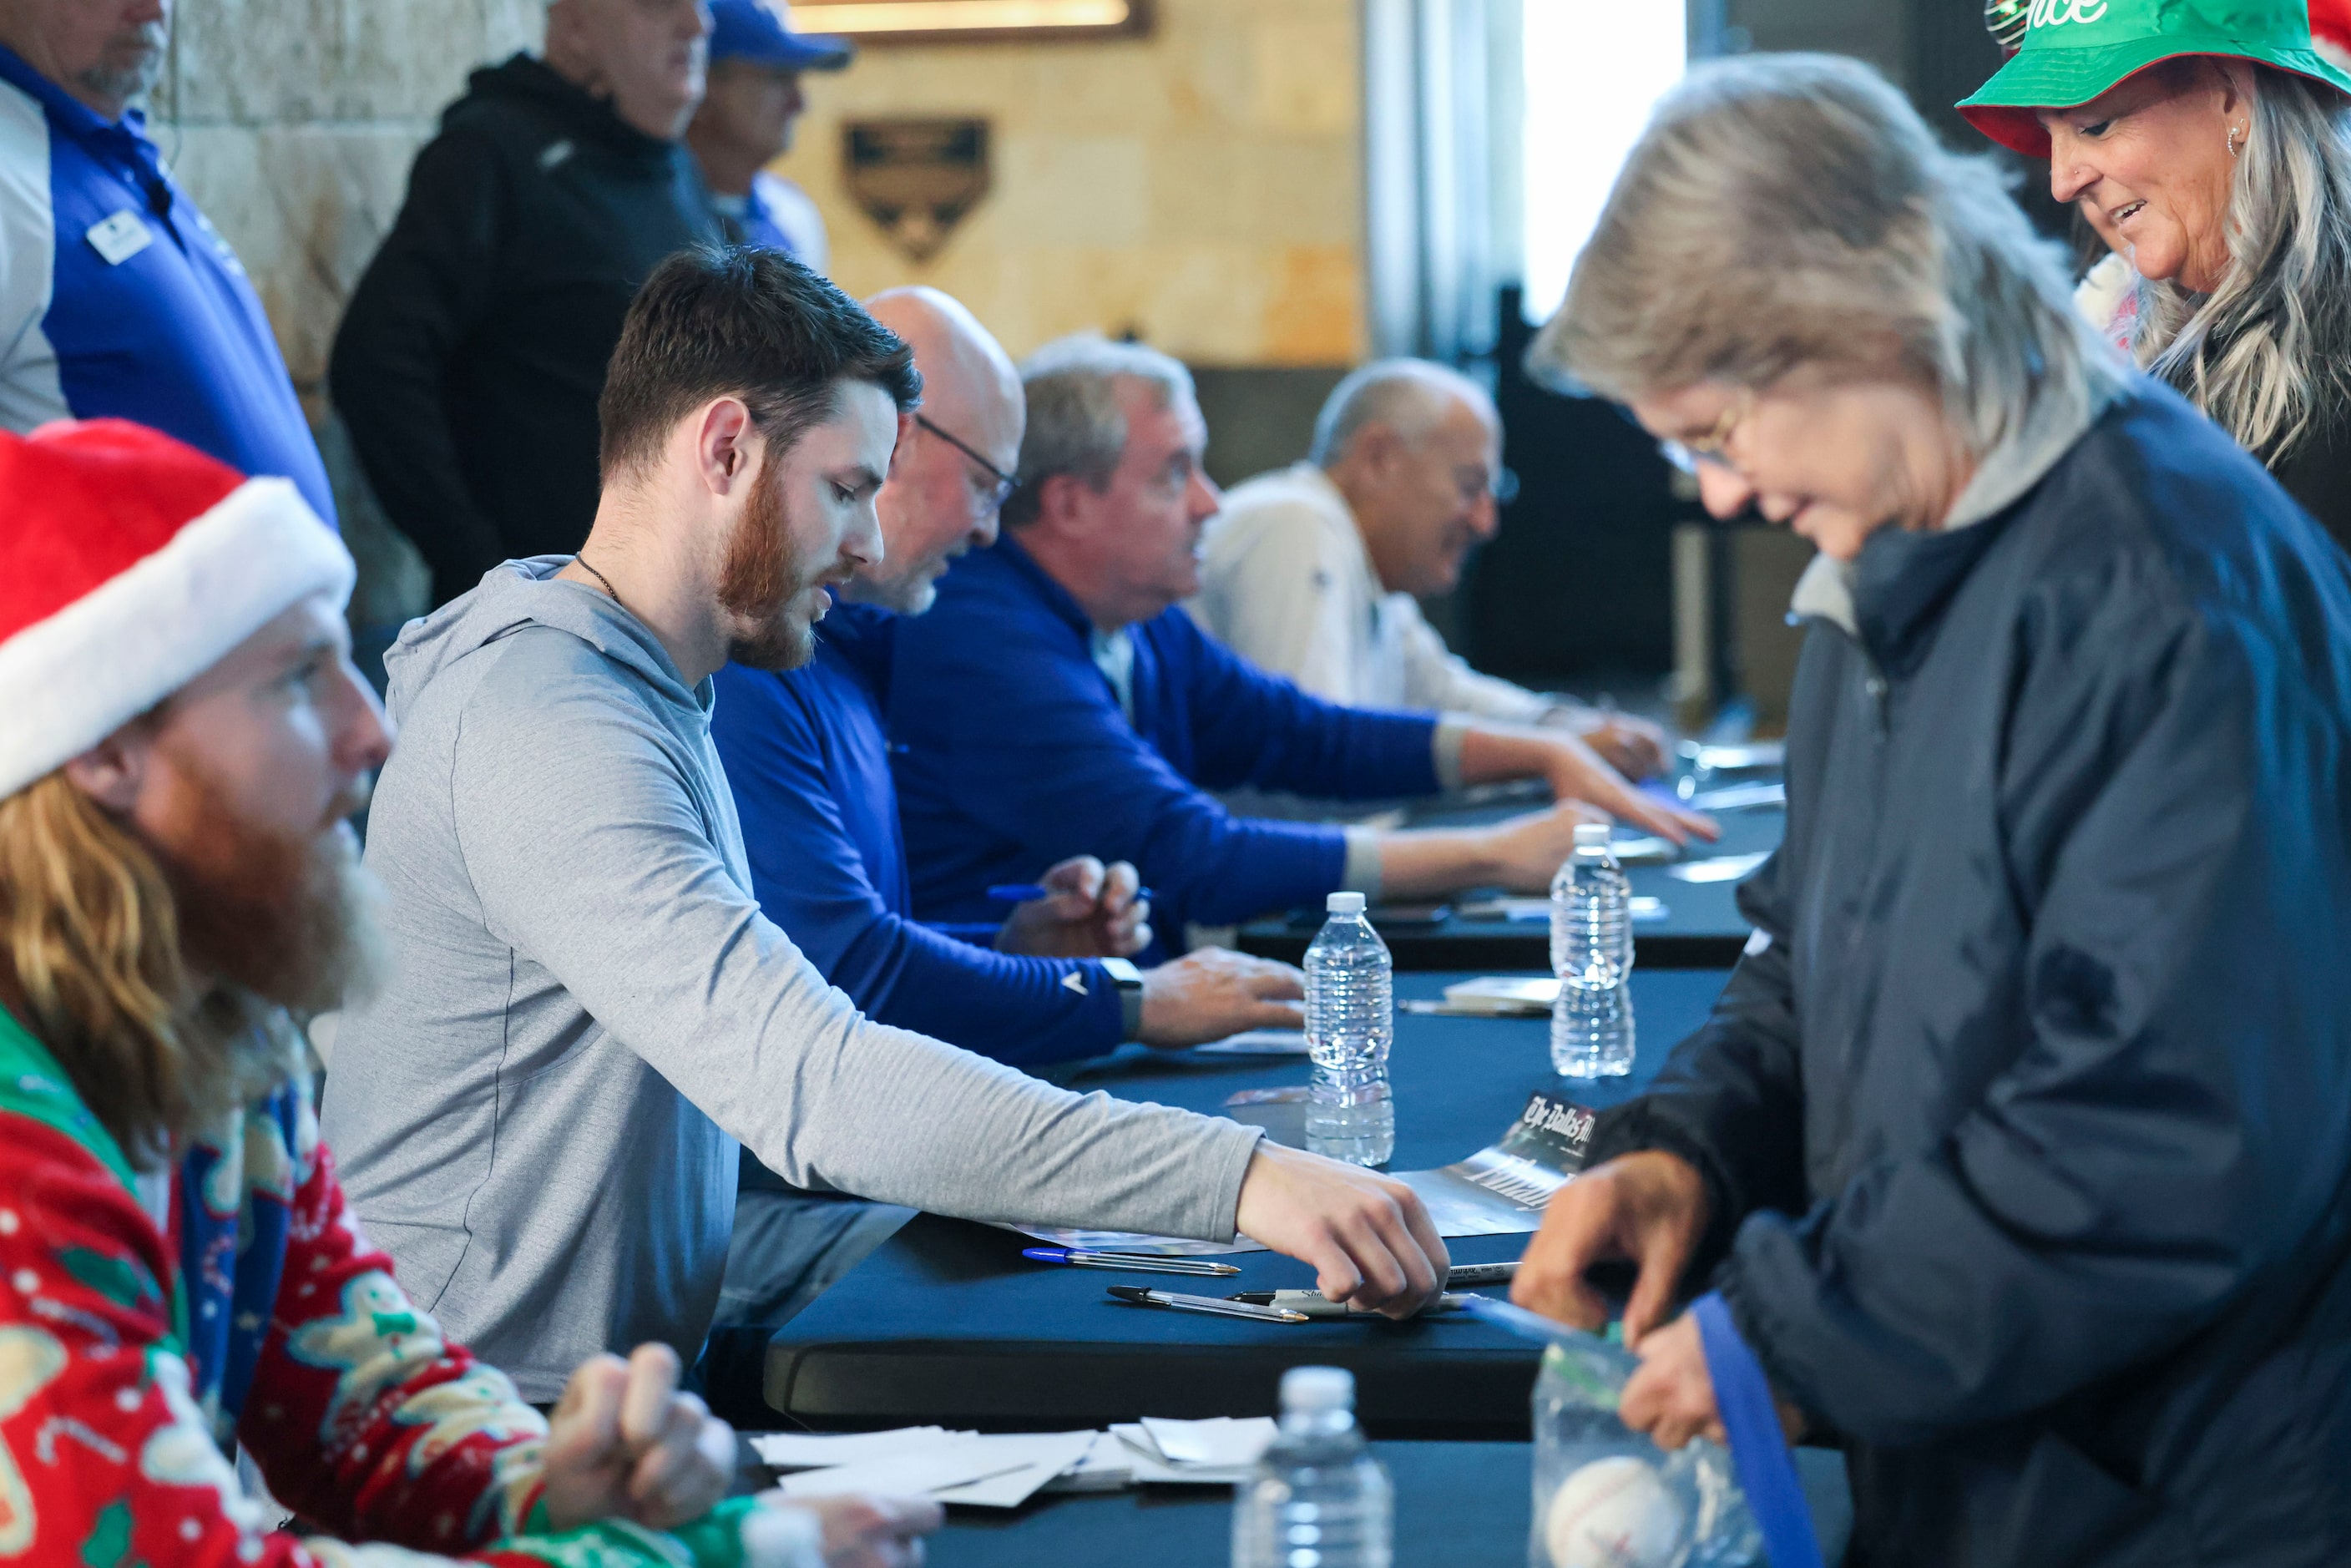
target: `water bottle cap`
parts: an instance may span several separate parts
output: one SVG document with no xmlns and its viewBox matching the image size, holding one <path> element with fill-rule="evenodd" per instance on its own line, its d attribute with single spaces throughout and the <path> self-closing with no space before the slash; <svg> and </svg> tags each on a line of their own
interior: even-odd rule
<svg viewBox="0 0 2351 1568">
<path fill-rule="evenodd" d="M 1332 915 L 1354 915 L 1363 914 L 1366 906 L 1365 895 L 1359 892 L 1337 892 L 1329 894 L 1326 900 L 1326 912 Z"/>
<path fill-rule="evenodd" d="M 1284 1412 L 1310 1413 L 1338 1409 L 1353 1410 L 1355 1400 L 1354 1378 L 1348 1370 L 1328 1366 L 1300 1366 L 1287 1370 L 1280 1384 L 1280 1401 Z"/>
<path fill-rule="evenodd" d="M 1573 830 L 1573 847 L 1577 852 L 1607 850 L 1611 842 L 1612 826 L 1607 823 L 1578 823 Z"/>
</svg>

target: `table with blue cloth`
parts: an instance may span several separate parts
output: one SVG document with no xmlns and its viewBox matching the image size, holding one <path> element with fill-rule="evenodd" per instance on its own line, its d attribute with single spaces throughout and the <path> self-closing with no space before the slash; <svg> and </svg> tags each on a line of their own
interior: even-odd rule
<svg viewBox="0 0 2351 1568">
<path fill-rule="evenodd" d="M 1473 1319 L 1450 1314 L 1398 1324 L 1378 1318 L 1287 1325 L 1128 1305 L 1108 1298 L 1105 1286 L 1124 1283 L 1209 1294 L 1313 1286 L 1307 1265 L 1267 1251 L 1232 1255 L 1239 1276 L 1211 1280 L 1068 1268 L 1022 1260 L 1028 1239 L 991 1227 L 922 1214 L 771 1338 L 761 1390 L 779 1426 L 833 1431 L 934 1423 L 993 1430 L 1063 1430 L 1152 1416 L 1189 1417 L 1273 1412 L 1281 1371 L 1312 1362 L 1354 1371 L 1363 1421 L 1374 1437 L 1497 1441 L 1526 1438 L 1538 1347 Z M 1637 1092 L 1673 1045 L 1700 1024 L 1726 979 L 1721 971 L 1635 971 L 1632 981 L 1639 1051 L 1632 1075 L 1612 1080 L 1561 1080 L 1549 1067 L 1547 1019 L 1399 1015 L 1391 1066 L 1396 1105 L 1395 1171 L 1445 1166 L 1499 1139 L 1538 1088 L 1602 1109 Z M 1071 1086 L 1217 1113 L 1235 1092 L 1304 1084 L 1310 1069 L 1304 1057 L 1223 1057 L 1127 1050 L 1059 1075 Z M 1525 1234 L 1448 1239 L 1456 1263 L 1519 1258 Z M 1290 1103 L 1239 1110 L 1285 1142 L 1301 1142 L 1302 1106 Z M 1458 974 L 1399 975 L 1399 998 L 1435 998 Z"/>
<path fill-rule="evenodd" d="M 1541 969 L 1548 966 L 1548 918 L 1514 919 L 1464 912 L 1493 899 L 1472 894 L 1452 903 L 1434 920 L 1425 907 L 1400 911 L 1374 904 L 1368 913 L 1390 947 L 1397 971 Z M 1625 867 L 1635 897 L 1655 897 L 1663 906 L 1662 918 L 1635 920 L 1636 962 L 1648 968 L 1723 969 L 1735 963 L 1751 928 L 1736 906 L 1737 878 L 1694 882 L 1674 875 L 1666 864 L 1638 863 Z M 1711 846 L 1694 840 L 1682 859 L 1690 862 L 1765 853 L 1777 849 L 1784 831 L 1785 810 L 1775 804 L 1719 811 L 1720 841 Z M 1327 916 L 1318 908 L 1270 916 L 1240 927 L 1235 945 L 1244 952 L 1297 964 Z M 1530 795 L 1510 794 L 1503 799 L 1432 806 L 1410 814 L 1409 827 L 1463 828 L 1485 826 L 1544 803 Z"/>
</svg>

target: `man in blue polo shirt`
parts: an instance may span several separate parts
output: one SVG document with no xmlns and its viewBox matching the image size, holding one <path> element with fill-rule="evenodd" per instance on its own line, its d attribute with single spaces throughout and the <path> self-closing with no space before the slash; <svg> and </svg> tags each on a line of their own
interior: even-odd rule
<svg viewBox="0 0 2351 1568">
<path fill-rule="evenodd" d="M 904 427 L 878 507 L 886 554 L 881 566 L 860 573 L 818 628 L 812 664 L 780 674 L 730 664 L 719 672 L 711 727 L 738 810 L 758 902 L 825 976 L 870 1016 L 1022 1067 L 1099 1054 L 1129 1039 L 1174 1048 L 1258 1027 L 1298 1027 L 1301 977 L 1290 967 L 1208 948 L 1144 973 L 1099 960 L 1140 950 L 1151 936 L 1133 868 L 1079 855 L 1049 869 L 1040 879 L 1056 895 L 991 913 L 987 925 L 946 930 L 915 923 L 883 717 L 895 622 L 925 613 L 950 560 L 995 541 L 998 508 L 1019 448 L 1024 413 L 1019 375 L 993 336 L 956 301 L 933 289 L 902 287 L 867 302 L 872 316 L 912 344 L 924 379 L 924 406 Z"/>
<path fill-rule="evenodd" d="M 1395 898 L 1437 896 L 1479 884 L 1540 892 L 1572 851 L 1573 825 L 1597 809 L 1677 841 L 1714 834 L 1710 822 L 1635 790 L 1576 737 L 1557 731 L 1327 705 L 1219 648 L 1176 605 L 1198 591 L 1202 531 L 1219 497 L 1201 465 L 1207 434 L 1184 366 L 1149 348 L 1084 336 L 1047 346 L 1023 367 L 1028 419 L 1003 539 L 964 561 L 942 582 L 934 612 L 899 625 L 889 700 L 901 808 L 918 915 L 960 921 L 983 913 L 989 884 L 1025 879 L 1081 849 L 1134 862 L 1156 893 L 1162 933 L 1226 925 L 1349 888 Z M 1233 817 L 1208 792 L 1246 785 L 1328 798 L 1396 797 L 1521 776 L 1546 779 L 1562 804 L 1484 830 L 1395 832 Z"/>
<path fill-rule="evenodd" d="M 804 71 L 842 69 L 853 57 L 853 47 L 845 39 L 795 32 L 785 0 L 712 0 L 707 88 L 684 136 L 732 242 L 780 248 L 820 273 L 828 271 L 829 246 L 822 214 L 802 189 L 766 167 L 791 146 L 794 125 L 808 105 L 800 82 Z"/>
<path fill-rule="evenodd" d="M 22 433 L 55 419 L 120 416 L 159 429 L 247 474 L 290 478 L 322 519 L 336 517 L 325 470 L 264 311 L 237 257 L 166 171 L 134 102 L 154 85 L 167 41 L 171 0 L 11 0 L 0 5 L 0 426 Z"/>
</svg>

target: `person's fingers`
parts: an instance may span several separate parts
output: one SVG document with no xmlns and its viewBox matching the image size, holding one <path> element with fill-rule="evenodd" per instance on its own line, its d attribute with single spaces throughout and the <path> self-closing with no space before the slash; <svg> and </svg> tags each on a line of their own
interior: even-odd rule
<svg viewBox="0 0 2351 1568">
<path fill-rule="evenodd" d="M 1510 1296 L 1515 1304 L 1594 1333 L 1608 1320 L 1607 1301 L 1584 1280 L 1585 1270 L 1609 1254 L 1617 1226 L 1616 1197 L 1612 1182 L 1586 1177 L 1565 1187 L 1553 1199 L 1511 1285 Z"/>
<path fill-rule="evenodd" d="M 1631 1374 L 1620 1394 L 1617 1416 L 1625 1426 L 1633 1431 L 1655 1433 L 1665 1414 L 1665 1379 L 1660 1370 L 1646 1361 Z"/>
<path fill-rule="evenodd" d="M 629 1357 L 627 1387 L 620 1416 L 620 1436 L 634 1448 L 655 1441 L 666 1427 L 682 1367 L 676 1352 L 665 1343 L 649 1342 L 637 1346 Z"/>
<path fill-rule="evenodd" d="M 1139 872 L 1131 862 L 1122 861 L 1106 866 L 1097 894 L 1098 902 L 1105 913 L 1115 913 L 1137 904 L 1141 889 Z"/>
<path fill-rule="evenodd" d="M 1636 1245 L 1638 1272 L 1624 1314 L 1625 1334 L 1628 1342 L 1637 1342 L 1664 1320 L 1689 1257 L 1694 1239 L 1678 1226 L 1659 1225 L 1649 1228 Z"/>
<path fill-rule="evenodd" d="M 1296 1002 L 1270 1000 L 1260 1002 L 1244 1015 L 1245 1021 L 1242 1027 L 1246 1029 L 1301 1029 L 1304 1022 L 1302 1007 Z"/>
<path fill-rule="evenodd" d="M 639 1521 L 654 1529 L 667 1529 L 699 1517 L 723 1497 L 731 1479 L 734 1458 L 733 1429 L 709 1416 L 700 1397 L 686 1394 L 675 1399 L 658 1437 L 638 1459 L 631 1473 L 628 1490 Z"/>
<path fill-rule="evenodd" d="M 589 1462 L 619 1443 L 621 1413 L 629 1380 L 629 1368 L 619 1357 L 607 1354 L 589 1358 L 575 1370 L 550 1419 L 549 1462 Z"/>
<path fill-rule="evenodd" d="M 1304 977 L 1302 972 L 1286 965 L 1267 961 L 1256 961 L 1247 972 L 1247 983 L 1249 993 L 1261 999 L 1277 998 L 1292 999 L 1304 998 Z"/>
<path fill-rule="evenodd" d="M 1433 1257 L 1411 1221 L 1411 1212 L 1423 1207 L 1409 1192 L 1389 1210 L 1374 1215 L 1381 1243 L 1402 1268 L 1405 1277 L 1404 1289 L 1379 1305 L 1375 1310 L 1399 1321 L 1417 1313 L 1442 1290 L 1446 1266 L 1441 1243 Z"/>
<path fill-rule="evenodd" d="M 1118 946 L 1117 956 L 1131 957 L 1142 952 L 1151 945 L 1155 936 L 1154 928 L 1146 922 L 1137 923 Z"/>
</svg>

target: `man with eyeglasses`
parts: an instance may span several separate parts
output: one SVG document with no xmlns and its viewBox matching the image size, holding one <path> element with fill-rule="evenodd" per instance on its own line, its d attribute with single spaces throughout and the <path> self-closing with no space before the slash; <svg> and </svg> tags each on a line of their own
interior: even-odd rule
<svg viewBox="0 0 2351 1568">
<path fill-rule="evenodd" d="M 1452 591 L 1471 549 L 1493 538 L 1516 479 L 1501 464 L 1500 421 L 1486 391 L 1458 371 L 1424 360 L 1391 358 L 1361 367 L 1340 382 L 1322 407 L 1308 460 L 1237 486 L 1207 533 L 1200 594 L 1186 606 L 1211 633 L 1248 660 L 1329 701 L 1356 707 L 1430 709 L 1498 720 L 1561 727 L 1579 735 L 1614 767 L 1635 778 L 1654 772 L 1663 764 L 1665 735 L 1655 724 L 1536 692 L 1471 669 L 1422 616 L 1416 599 Z"/>
<path fill-rule="evenodd" d="M 938 580 L 966 551 L 993 545 L 1026 420 L 1019 380 L 1003 349 L 959 302 L 931 288 L 896 288 L 868 301 L 869 313 L 912 345 L 925 385 L 923 408 L 904 420 L 889 478 L 877 496 L 884 559 L 852 580 L 817 630 L 813 662 L 782 673 L 731 664 L 718 672 L 712 729 L 742 823 L 755 896 L 823 976 L 874 1020 L 923 1033 L 1027 1068 L 1104 1053 L 1126 1040 L 1177 1049 L 1257 1027 L 1299 1027 L 1301 978 L 1290 967 L 1208 948 L 1144 972 L 1126 962 L 1153 938 L 1134 867 L 1076 854 L 1042 873 L 1049 897 L 998 907 L 987 922 L 943 928 L 915 922 L 883 719 L 895 623 L 930 609 Z M 778 1324 L 895 1228 L 894 1211 L 793 1190 L 747 1155 L 719 1318 L 720 1326 Z M 735 1335 L 713 1339 L 714 1362 L 728 1356 Z"/>
<path fill-rule="evenodd" d="M 1248 664 L 1210 640 L 1177 605 L 1198 591 L 1202 530 L 1221 498 L 1203 466 L 1207 431 L 1186 369 L 1159 350 L 1082 334 L 1042 348 L 1022 368 L 1028 411 L 1004 537 L 945 579 L 935 612 L 897 627 L 887 708 L 916 910 L 931 919 L 982 918 L 990 885 L 1030 878 L 1080 852 L 1133 862 L 1155 891 L 1161 936 L 1144 951 L 1182 950 L 1193 925 L 1216 927 L 1349 889 L 1396 898 L 1441 897 L 1471 886 L 1541 890 L 1571 850 L 1573 826 L 1598 810 L 1681 841 L 1713 826 L 1635 789 L 1573 735 L 1517 724 L 1333 706 Z M 1245 787 L 1322 797 L 1391 798 L 1520 777 L 1545 779 L 1561 803 L 1488 828 L 1391 832 L 1266 820 L 1230 812 L 1214 795 Z"/>
</svg>

